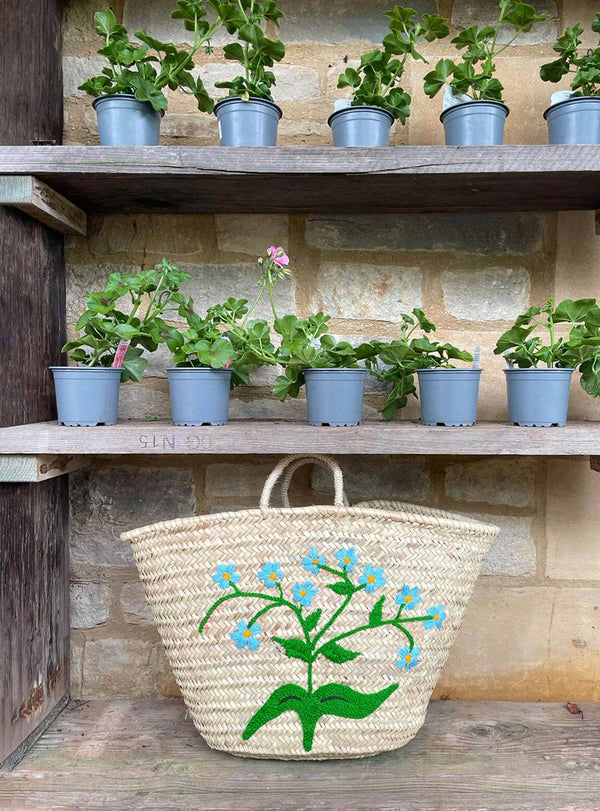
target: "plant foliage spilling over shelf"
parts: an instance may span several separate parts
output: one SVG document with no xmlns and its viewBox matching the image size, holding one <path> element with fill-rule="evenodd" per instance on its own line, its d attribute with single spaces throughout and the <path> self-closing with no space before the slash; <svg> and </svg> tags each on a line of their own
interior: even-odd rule
<svg viewBox="0 0 600 811">
<path fill-rule="evenodd" d="M 555 83 L 560 81 L 565 75 L 574 74 L 571 84 L 572 96 L 591 96 L 600 94 L 600 37 L 598 46 L 593 49 L 585 49 L 583 53 L 579 53 L 579 48 L 582 42 L 581 36 L 584 32 L 583 27 L 577 22 L 575 25 L 566 29 L 564 34 L 558 38 L 552 49 L 560 55 L 558 59 L 544 65 L 539 69 L 542 80 Z M 600 11 L 595 16 L 591 26 L 592 31 L 600 35 Z"/>
</svg>

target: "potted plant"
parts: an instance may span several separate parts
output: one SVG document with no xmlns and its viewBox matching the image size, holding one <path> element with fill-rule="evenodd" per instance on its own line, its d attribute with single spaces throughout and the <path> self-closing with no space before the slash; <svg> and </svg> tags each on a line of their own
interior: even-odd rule
<svg viewBox="0 0 600 811">
<path fill-rule="evenodd" d="M 173 422 L 177 425 L 222 425 L 227 424 L 230 390 L 239 385 L 247 385 L 252 371 L 260 367 L 277 363 L 275 348 L 271 342 L 270 329 L 265 320 L 250 318 L 267 289 L 272 299 L 273 287 L 277 280 L 289 274 L 287 267 L 289 260 L 283 248 L 273 246 L 257 261 L 261 272 L 259 280 L 260 290 L 251 306 L 247 308 L 248 300 L 230 298 L 224 303 L 209 307 L 205 316 L 201 317 L 195 312 L 193 299 L 187 299 L 180 304 L 179 313 L 186 321 L 187 329 L 182 332 L 174 328 L 169 331 L 166 344 L 173 353 L 175 366 L 167 370 L 169 382 Z"/>
<path fill-rule="evenodd" d="M 503 355 L 509 368 L 505 369 L 507 384 L 509 419 L 512 424 L 527 426 L 562 426 L 566 425 L 571 375 L 576 368 L 581 374 L 580 383 L 584 390 L 595 397 L 600 396 L 600 310 L 595 299 L 565 300 L 555 307 L 551 298 L 544 306 L 534 306 L 518 317 L 513 326 L 499 338 L 493 353 Z M 540 329 L 548 335 L 547 344 L 537 333 Z"/>
<path fill-rule="evenodd" d="M 117 421 L 120 380 L 140 380 L 148 361 L 142 356 L 144 350 L 155 351 L 166 335 L 167 325 L 161 316 L 170 305 L 181 300 L 179 285 L 191 276 L 163 260 L 156 268 L 130 275 L 118 273 L 110 274 L 105 290 L 85 295 L 86 309 L 76 324 L 76 329 L 84 331 L 80 337 L 66 343 L 61 351 L 70 353 L 70 359 L 76 366 L 51 367 L 54 377 L 59 423 L 71 426 L 113 425 Z M 128 313 L 118 308 L 120 304 L 131 307 Z"/>
<path fill-rule="evenodd" d="M 210 48 L 210 38 L 224 24 L 220 16 L 210 25 L 206 19 L 206 3 L 217 9 L 221 4 L 213 0 L 179 0 L 177 8 L 171 16 L 183 20 L 185 28 L 194 32 L 191 50 L 178 50 L 173 44 L 160 42 L 144 31 L 134 33 L 141 43 L 130 43 L 127 29 L 120 24 L 110 7 L 94 15 L 96 31 L 104 40 L 104 46 L 97 52 L 107 58 L 108 65 L 99 76 L 92 77 L 78 88 L 94 97 L 93 105 L 97 114 L 100 144 L 109 146 L 158 145 L 161 119 L 169 105 L 163 91 L 167 87 L 172 90 L 180 89 L 196 98 L 199 110 L 211 113 L 214 105 L 200 78 L 195 78 L 192 72 L 194 65 L 193 56 L 200 47 Z"/>
<path fill-rule="evenodd" d="M 502 101 L 503 86 L 494 74 L 496 70 L 495 59 L 513 43 L 520 33 L 530 31 L 534 24 L 547 18 L 548 14 L 538 14 L 531 5 L 513 0 L 500 0 L 498 18 L 494 25 L 472 26 L 462 32 L 451 41 L 457 49 L 463 51 L 462 60 L 440 59 L 434 70 L 425 75 L 424 86 L 425 94 L 432 98 L 444 87 L 448 86 L 444 101 L 444 110 L 440 119 L 444 125 L 446 145 L 460 146 L 481 145 L 498 145 L 503 143 L 504 125 L 510 109 Z M 501 26 L 513 29 L 514 33 L 507 43 L 500 45 L 497 41 Z"/>
<path fill-rule="evenodd" d="M 216 104 L 214 110 L 219 124 L 220 142 L 222 146 L 276 146 L 278 122 L 282 115 L 281 109 L 274 103 L 271 91 L 276 82 L 274 73 L 268 69 L 285 56 L 285 48 L 281 41 L 269 39 L 264 33 L 261 26 L 268 21 L 277 25 L 284 13 L 278 8 L 277 0 L 266 0 L 260 3 L 253 0 L 238 0 L 237 3 L 218 3 L 219 13 L 229 34 L 236 34 L 238 42 L 227 44 L 223 50 L 226 59 L 239 62 L 243 69 L 243 74 L 231 80 L 215 83 L 216 88 L 229 89 L 229 96 Z"/>
<path fill-rule="evenodd" d="M 387 343 L 374 341 L 377 356 L 367 359 L 372 374 L 381 382 L 391 382 L 393 386 L 381 410 L 384 417 L 389 420 L 395 416 L 398 410 L 406 406 L 409 394 L 416 397 L 415 373 L 418 377 L 421 405 L 422 421 L 425 425 L 470 426 L 476 422 L 479 385 L 481 368 L 454 368 L 452 361 L 456 360 L 472 362 L 474 358 L 469 352 L 459 349 L 448 343 L 441 344 L 426 337 L 437 329 L 419 308 L 414 308 L 411 314 L 401 314 L 400 338 Z"/>
<path fill-rule="evenodd" d="M 449 30 L 443 18 L 438 15 L 424 14 L 421 22 L 415 21 L 416 13 L 413 9 L 395 6 L 393 10 L 384 12 L 390 19 L 389 24 L 390 32 L 383 40 L 384 50 L 377 49 L 362 56 L 358 70 L 349 67 L 339 77 L 337 88 L 352 88 L 351 104 L 336 110 L 328 119 L 335 146 L 388 146 L 391 125 L 398 118 L 403 125 L 410 114 L 411 96 L 399 85 L 408 58 L 428 62 L 417 50 L 417 45 L 422 39 L 429 42 L 448 36 Z"/>
<path fill-rule="evenodd" d="M 582 26 L 577 23 L 558 38 L 553 48 L 559 54 L 559 58 L 541 67 L 540 74 L 543 81 L 557 82 L 569 74 L 574 74 L 571 84 L 571 92 L 553 94 L 553 103 L 556 97 L 565 96 L 561 100 L 554 102 L 543 114 L 548 123 L 549 144 L 600 144 L 600 44 L 594 49 L 585 49 L 584 53 L 579 54 L 578 50 L 581 43 Z M 600 11 L 595 16 L 591 28 L 596 34 L 600 34 Z"/>
</svg>

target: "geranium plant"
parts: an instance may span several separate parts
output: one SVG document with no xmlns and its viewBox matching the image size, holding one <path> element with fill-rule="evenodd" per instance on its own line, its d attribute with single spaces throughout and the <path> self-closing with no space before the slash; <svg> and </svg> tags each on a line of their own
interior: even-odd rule
<svg viewBox="0 0 600 811">
<path fill-rule="evenodd" d="M 474 100 L 487 100 L 502 101 L 503 86 L 495 76 L 496 68 L 495 59 L 513 43 L 521 33 L 529 32 L 535 23 L 547 19 L 548 14 L 536 12 L 533 6 L 516 0 L 500 0 L 498 17 L 494 25 L 472 26 L 464 30 L 451 41 L 459 51 L 463 51 L 460 61 L 444 59 L 439 60 L 434 70 L 425 75 L 424 86 L 425 93 L 432 98 L 445 86 L 449 85 L 455 95 L 466 94 Z M 498 39 L 501 27 L 512 29 L 512 37 L 504 44 L 499 44 Z"/>
<path fill-rule="evenodd" d="M 498 339 L 494 353 L 503 354 L 509 366 L 526 369 L 542 366 L 549 368 L 577 368 L 581 374 L 581 387 L 594 397 L 600 396 L 600 309 L 595 299 L 564 300 L 555 307 L 553 299 L 549 299 L 544 306 L 533 306 L 517 318 L 514 325 Z"/>
<path fill-rule="evenodd" d="M 443 18 L 435 14 L 424 14 L 420 22 L 416 20 L 416 12 L 411 8 L 396 6 L 391 10 L 383 13 L 390 18 L 389 25 L 390 31 L 383 41 L 383 49 L 378 49 L 362 55 L 358 69 L 349 67 L 339 77 L 337 88 L 351 87 L 352 91 L 352 106 L 362 105 L 382 107 L 403 124 L 410 114 L 411 97 L 400 84 L 408 58 L 428 62 L 417 49 L 418 43 L 424 40 L 428 42 L 448 36 L 449 30 Z"/>
<path fill-rule="evenodd" d="M 113 273 L 109 277 L 105 290 L 85 295 L 86 309 L 77 322 L 76 329 L 84 332 L 81 336 L 65 344 L 61 351 L 69 353 L 71 362 L 90 367 L 113 367 L 118 349 L 127 347 L 122 364 L 122 380 L 140 380 L 148 361 L 143 356 L 144 350 L 155 351 L 167 335 L 168 328 L 163 316 L 167 310 L 178 306 L 184 300 L 179 290 L 181 283 L 190 278 L 189 274 L 180 270 L 164 259 L 153 269 L 143 270 L 136 274 Z M 128 304 L 129 312 L 124 309 Z"/>
<path fill-rule="evenodd" d="M 559 55 L 558 59 L 544 65 L 540 69 L 540 75 L 543 81 L 558 82 L 566 75 L 573 74 L 571 86 L 573 96 L 591 96 L 600 94 L 600 37 L 598 46 L 593 49 L 586 49 L 580 53 L 579 48 L 584 28 L 577 22 L 574 26 L 566 29 L 564 34 L 558 38 L 553 48 Z M 592 31 L 600 35 L 600 11 L 595 16 L 591 26 Z"/>
<path fill-rule="evenodd" d="M 276 78 L 271 68 L 285 56 L 285 47 L 279 39 L 270 39 L 264 34 L 262 26 L 268 21 L 278 25 L 280 19 L 283 15 L 277 4 L 277 0 L 238 0 L 237 2 L 215 3 L 223 24 L 229 33 L 237 36 L 238 42 L 227 44 L 223 50 L 226 59 L 236 61 L 242 66 L 243 74 L 232 80 L 214 83 L 216 87 L 229 90 L 229 96 L 239 97 L 247 101 L 252 96 L 273 102 L 271 89 L 276 83 Z"/>
<path fill-rule="evenodd" d="M 429 339 L 428 335 L 436 331 L 436 327 L 425 315 L 421 309 L 415 307 L 411 314 L 401 313 L 400 338 L 388 342 L 372 341 L 376 354 L 366 360 L 372 374 L 381 382 L 392 383 L 392 388 L 380 412 L 387 419 L 392 419 L 400 409 L 406 406 L 410 394 L 416 397 L 415 376 L 418 369 L 439 368 L 454 368 L 452 361 L 472 362 L 474 358 L 471 354 L 448 343 L 443 344 Z"/>
<path fill-rule="evenodd" d="M 104 46 L 97 51 L 108 60 L 108 65 L 101 74 L 86 81 L 78 88 L 95 97 L 108 94 L 132 94 L 140 101 L 150 102 L 155 110 L 167 110 L 168 102 L 163 89 L 180 90 L 195 97 L 199 109 L 204 112 L 212 112 L 214 104 L 201 79 L 193 76 L 194 54 L 202 47 L 211 53 L 211 38 L 225 22 L 219 14 L 213 23 L 206 21 L 207 5 L 218 11 L 233 7 L 235 3 L 220 3 L 215 0 L 178 0 L 178 7 L 171 16 L 182 20 L 186 29 L 194 32 L 191 50 L 178 50 L 173 44 L 161 42 L 142 30 L 134 33 L 140 43 L 131 43 L 126 28 L 119 23 L 113 11 L 109 8 L 94 15 L 96 31 L 104 40 Z"/>
</svg>

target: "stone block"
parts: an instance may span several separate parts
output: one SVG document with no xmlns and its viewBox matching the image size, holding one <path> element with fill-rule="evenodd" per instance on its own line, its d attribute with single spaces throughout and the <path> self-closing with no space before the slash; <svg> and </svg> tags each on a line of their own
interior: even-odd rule
<svg viewBox="0 0 600 811">
<path fill-rule="evenodd" d="M 168 392 L 158 390 L 133 382 L 129 382 L 121 385 L 119 400 L 119 420 L 133 419 L 142 420 L 148 418 L 165 419 L 170 416 L 170 401 Z M 148 366 L 144 374 L 149 375 Z M 161 371 L 164 376 L 166 365 Z"/>
<path fill-rule="evenodd" d="M 63 59 L 63 90 L 64 96 L 85 97 L 91 99 L 86 92 L 78 89 L 79 86 L 92 77 L 100 74 L 107 64 L 107 60 L 102 57 L 91 57 L 65 56 Z"/>
<path fill-rule="evenodd" d="M 418 213 L 414 214 L 317 215 L 309 216 L 306 226 L 306 241 L 312 247 L 331 250 L 390 251 L 449 251 L 483 255 L 496 254 L 533 254 L 541 251 L 543 219 L 538 213 L 490 212 L 476 214 L 458 212 L 441 214 Z"/>
<path fill-rule="evenodd" d="M 504 458 L 500 457 L 453 464 L 446 469 L 445 478 L 445 494 L 458 501 L 477 502 L 492 504 L 508 505 L 514 507 L 528 507 L 534 504 L 535 464 L 531 459 L 516 457 Z"/>
<path fill-rule="evenodd" d="M 165 3 L 165 0 L 125 0 L 123 16 L 123 21 L 132 39 L 135 32 L 143 29 L 157 39 L 179 45 L 193 43 L 193 32 L 186 30 L 182 20 L 171 19 L 171 13 L 176 3 Z M 221 45 L 228 41 L 229 37 L 223 28 L 217 32 L 212 41 L 216 45 Z M 214 19 L 214 14 L 211 10 L 207 17 L 211 23 Z"/>
<path fill-rule="evenodd" d="M 163 119 L 161 126 L 161 140 L 166 143 L 185 141 L 185 145 L 216 145 L 219 139 L 218 130 L 218 124 L 215 117 L 202 114 L 197 111 L 193 113 L 181 113 L 169 112 Z"/>
<path fill-rule="evenodd" d="M 498 18 L 498 5 L 497 0 L 455 0 L 452 9 L 451 25 L 458 29 L 465 29 L 474 25 L 483 26 L 490 25 L 495 26 Z M 536 11 L 540 13 L 548 13 L 550 18 L 533 25 L 531 31 L 519 34 L 513 45 L 537 45 L 554 42 L 557 35 L 558 8 L 555 0 L 538 0 L 535 4 Z M 514 27 L 503 25 L 499 31 L 498 42 L 504 44 L 508 43 L 514 35 Z"/>
<path fill-rule="evenodd" d="M 78 699 L 81 697 L 82 685 L 82 671 L 85 639 L 78 639 L 74 634 L 71 638 L 70 651 L 70 687 L 69 691 L 71 699 Z"/>
<path fill-rule="evenodd" d="M 558 213 L 556 269 L 555 276 L 555 293 L 554 297 L 557 302 L 567 298 L 573 299 L 595 297 L 600 283 L 600 241 L 595 232 L 594 211 L 571 211 Z"/>
<path fill-rule="evenodd" d="M 76 629 L 89 629 L 106 622 L 109 617 L 109 611 L 110 591 L 108 585 L 101 583 L 94 583 L 72 582 L 70 586 L 70 596 L 71 628 Z"/>
<path fill-rule="evenodd" d="M 122 638 L 105 638 L 96 640 L 86 640 L 83 667 L 83 678 L 82 697 L 87 699 L 118 698 L 134 698 L 154 695 L 157 691 L 155 681 L 156 675 L 152 666 L 153 652 L 153 643 L 149 640 Z"/>
<path fill-rule="evenodd" d="M 334 317 L 349 319 L 371 319 L 396 321 L 400 312 L 407 312 L 422 305 L 422 275 L 420 269 L 415 267 L 377 266 L 354 263 L 335 263 L 325 262 L 320 267 L 313 309 L 321 309 Z"/>
<path fill-rule="evenodd" d="M 588 459 L 553 459 L 548 461 L 546 524 L 547 549 L 546 576 L 553 579 L 600 580 L 600 549 L 598 525 L 598 506 L 600 498 L 600 473 L 590 470 Z"/>
<path fill-rule="evenodd" d="M 120 608 L 127 622 L 134 624 L 139 624 L 146 625 L 154 622 L 150 607 L 147 602 L 145 597 L 143 584 L 140 582 L 133 582 L 123 585 L 120 597 Z"/>
<path fill-rule="evenodd" d="M 219 497 L 231 498 L 240 497 L 256 497 L 260 496 L 266 479 L 273 469 L 274 462 L 260 463 L 252 462 L 245 463 L 238 462 L 234 463 L 219 463 L 209 465 L 206 472 L 206 478 L 205 493 L 208 498 Z"/>
<path fill-rule="evenodd" d="M 282 246 L 286 249 L 289 243 L 288 215 L 232 214 L 217 214 L 215 218 L 218 250 L 226 252 L 249 255 L 257 257 L 264 255 L 269 246 Z"/>
<path fill-rule="evenodd" d="M 371 457 L 367 456 L 344 456 L 338 459 L 344 474 L 345 492 L 351 504 L 372 499 L 414 501 L 423 501 L 429 492 L 430 483 L 426 457 L 412 456 L 408 457 L 392 456 Z M 311 486 L 317 491 L 333 493 L 333 482 L 331 476 L 320 467 L 314 466 L 311 477 Z"/>
<path fill-rule="evenodd" d="M 278 104 L 282 102 L 300 102 L 318 99 L 320 94 L 318 73 L 314 68 L 298 65 L 278 64 L 273 68 L 276 78 L 276 83 L 272 90 L 273 99 Z M 193 73 L 201 78 L 209 94 L 215 98 L 221 98 L 226 96 L 228 91 L 215 87 L 216 82 L 230 81 L 240 74 L 241 69 L 239 64 L 230 61 L 222 63 L 209 63 L 195 68 Z"/>
<path fill-rule="evenodd" d="M 530 279 L 528 271 L 523 267 L 509 268 L 499 268 L 463 271 L 443 271 L 442 281 L 444 304 L 448 314 L 459 320 L 476 321 L 511 321 L 530 306 Z"/>
<path fill-rule="evenodd" d="M 120 540 L 119 535 L 124 531 L 159 521 L 192 515 L 195 507 L 193 475 L 189 470 L 178 468 L 138 468 L 130 466 L 95 468 L 74 473 L 70 477 L 71 523 L 71 549 L 74 560 L 81 563 L 129 566 L 134 563 L 129 544 Z"/>
<path fill-rule="evenodd" d="M 100 257 L 139 254 L 141 261 L 145 261 L 148 255 L 152 255 L 151 263 L 159 261 L 164 257 L 175 262 L 180 256 L 190 260 L 203 255 L 203 239 L 207 231 L 212 225 L 211 218 L 205 215 L 183 214 L 172 215 L 168 214 L 139 214 L 126 216 L 118 214 L 93 219 L 88 234 L 88 246 L 91 254 Z"/>
<path fill-rule="evenodd" d="M 285 15 L 280 22 L 280 38 L 287 44 L 301 43 L 307 41 L 330 44 L 337 44 L 354 41 L 380 43 L 388 28 L 388 19 L 382 15 L 387 7 L 378 0 L 362 0 L 358 4 L 352 0 L 281 0 L 280 6 Z M 416 0 L 411 5 L 419 14 L 423 12 L 432 13 L 437 12 L 437 3 L 433 0 Z"/>
<path fill-rule="evenodd" d="M 525 576 L 534 574 L 536 569 L 536 551 L 531 517 L 484 514 L 469 514 L 474 519 L 500 527 L 500 532 L 483 563 L 481 575 L 509 576 Z"/>
</svg>

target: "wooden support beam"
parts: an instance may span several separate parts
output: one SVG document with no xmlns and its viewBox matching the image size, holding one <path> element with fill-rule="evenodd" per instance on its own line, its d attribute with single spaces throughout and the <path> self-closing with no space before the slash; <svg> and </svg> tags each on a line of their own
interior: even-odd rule
<svg viewBox="0 0 600 811">
<path fill-rule="evenodd" d="M 71 235 L 86 235 L 87 218 L 85 213 L 66 198 L 56 192 L 45 183 L 30 175 L 21 176 L 0 176 L 0 205 L 7 205 L 15 207 L 61 233 Z"/>
<path fill-rule="evenodd" d="M 72 471 L 82 469 L 90 464 L 89 458 L 85 456 L 51 455 L 5 455 L 0 457 L 0 482 L 16 483 L 21 482 L 39 482 L 66 474 Z"/>
</svg>

